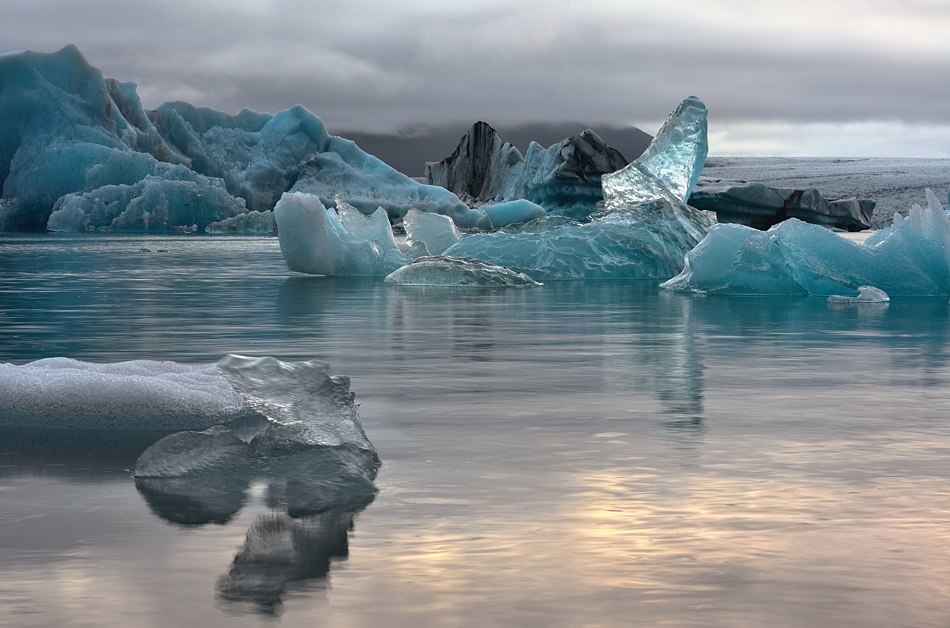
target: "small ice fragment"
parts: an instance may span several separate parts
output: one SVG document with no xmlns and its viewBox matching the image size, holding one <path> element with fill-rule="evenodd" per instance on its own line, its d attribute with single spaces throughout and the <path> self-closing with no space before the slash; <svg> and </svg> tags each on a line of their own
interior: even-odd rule
<svg viewBox="0 0 950 628">
<path fill-rule="evenodd" d="M 856 296 L 832 295 L 828 297 L 828 303 L 888 303 L 890 300 L 889 296 L 883 290 L 870 286 L 862 286 L 858 288 L 860 293 Z"/>
</svg>

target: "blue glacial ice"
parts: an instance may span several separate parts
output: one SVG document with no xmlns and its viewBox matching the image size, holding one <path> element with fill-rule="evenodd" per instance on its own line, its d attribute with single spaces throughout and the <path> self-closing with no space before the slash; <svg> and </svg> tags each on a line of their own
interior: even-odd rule
<svg viewBox="0 0 950 628">
<path fill-rule="evenodd" d="M 950 219 L 935 195 L 927 189 L 927 208 L 914 204 L 907 218 L 895 213 L 892 226 L 878 231 L 860 245 L 822 227 L 792 219 L 781 223 L 764 232 L 734 224 L 719 224 L 712 227 L 704 240 L 687 255 L 683 272 L 660 285 L 668 290 L 713 294 L 744 294 L 761 295 L 796 294 L 858 296 L 860 286 L 875 287 L 890 296 L 950 296 Z"/>
<path fill-rule="evenodd" d="M 409 261 L 396 244 L 386 213 L 381 208 L 368 217 L 355 210 L 338 204 L 337 209 L 325 207 L 317 195 L 299 193 L 285 193 L 275 207 L 274 216 L 277 223 L 280 248 L 289 269 L 298 272 L 330 276 L 385 276 Z"/>
<path fill-rule="evenodd" d="M 250 211 L 269 212 L 284 192 L 295 191 L 319 195 L 325 204 L 334 205 L 337 198 L 368 213 L 382 206 L 392 219 L 402 217 L 410 207 L 453 216 L 462 224 L 473 223 L 479 216 L 444 188 L 419 184 L 359 149 L 352 141 L 330 135 L 319 118 L 300 105 L 273 115 L 245 110 L 233 115 L 180 102 L 166 103 L 154 110 L 143 109 L 135 85 L 104 78 L 73 45 L 54 53 L 18 52 L 0 55 L 0 230 L 206 231 L 209 224 L 225 222 L 230 233 L 246 224 L 256 232 L 261 222 L 225 221 Z"/>
<path fill-rule="evenodd" d="M 466 236 L 446 251 L 446 255 L 476 258 L 522 272 L 540 281 L 589 278 L 666 278 L 680 272 L 685 254 L 703 238 L 711 221 L 705 214 L 686 205 L 685 201 L 697 181 L 708 151 L 706 109 L 700 100 L 691 96 L 680 104 L 660 130 L 644 154 L 626 167 L 602 177 L 605 210 L 593 216 L 589 222 L 560 222 L 548 218 L 516 228 L 499 232 Z"/>
<path fill-rule="evenodd" d="M 522 224 L 545 216 L 545 209 L 539 205 L 526 199 L 518 199 L 485 205 L 479 208 L 482 213 L 476 224 L 477 229 L 491 230 L 518 224 Z"/>
<path fill-rule="evenodd" d="M 472 258 L 523 273 L 537 281 L 594 278 L 668 278 L 681 271 L 685 254 L 701 240 L 710 222 L 705 214 L 686 205 L 684 201 L 696 183 L 708 150 L 705 105 L 693 96 L 677 107 L 642 157 L 621 170 L 603 177 L 605 208 L 586 222 L 546 215 L 526 223 L 490 233 L 464 234 L 441 254 L 456 258 Z M 386 275 L 408 262 L 390 237 L 379 229 L 352 229 L 312 197 L 285 195 L 275 211 L 283 254 L 290 270 L 327 275 Z M 414 253 L 426 249 L 425 233 L 411 233 Z"/>
</svg>

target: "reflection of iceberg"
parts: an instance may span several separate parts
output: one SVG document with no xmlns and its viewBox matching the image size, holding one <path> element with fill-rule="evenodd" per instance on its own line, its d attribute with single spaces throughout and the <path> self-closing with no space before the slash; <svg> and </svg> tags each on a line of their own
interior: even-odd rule
<svg viewBox="0 0 950 628">
<path fill-rule="evenodd" d="M 202 431 L 181 431 L 162 438 L 141 454 L 132 470 L 138 490 L 156 515 L 178 525 L 189 526 L 227 523 L 240 511 L 247 499 L 248 488 L 255 480 L 268 483 L 268 505 L 275 511 L 258 519 L 248 532 L 247 540 L 228 573 L 218 581 L 219 596 L 227 602 L 248 602 L 267 613 L 276 613 L 285 592 L 292 583 L 326 576 L 331 558 L 347 555 L 347 536 L 356 514 L 374 500 L 377 490 L 373 482 L 380 462 L 360 423 L 347 377 L 329 376 L 327 364 L 318 361 L 285 363 L 272 358 L 254 359 L 231 355 L 218 362 L 218 369 L 251 408 L 267 420 L 256 424 L 217 425 Z"/>
<path fill-rule="evenodd" d="M 282 597 L 295 585 L 307 584 L 312 586 L 328 575 L 332 560 L 346 557 L 348 553 L 348 533 L 352 526 L 356 511 L 334 510 L 301 519 L 295 519 L 283 513 L 272 513 L 259 517 L 248 531 L 244 545 L 236 555 L 227 573 L 219 578 L 216 587 L 219 599 L 227 603 L 251 603 L 257 611 L 267 614 L 279 614 Z"/>
<path fill-rule="evenodd" d="M 688 254 L 684 271 L 662 285 L 670 290 L 723 294 L 799 294 L 856 296 L 859 286 L 873 286 L 892 296 L 945 296 L 950 294 L 950 220 L 938 200 L 929 189 L 927 209 L 914 205 L 907 219 L 895 213 L 892 226 L 877 232 L 862 245 L 849 241 L 822 227 L 793 220 L 785 221 L 765 232 L 734 224 L 717 224 L 696 248 Z"/>
<path fill-rule="evenodd" d="M 504 231 L 465 235 L 443 252 L 446 256 L 474 258 L 526 274 L 537 280 L 622 277 L 667 278 L 682 270 L 684 255 L 700 241 L 710 223 L 706 215 L 685 205 L 685 201 L 697 180 L 707 154 L 706 109 L 697 98 L 686 99 L 671 115 L 645 153 L 624 169 L 602 177 L 606 209 L 585 223 L 549 216 Z M 284 257 L 291 269 L 317 274 L 386 275 L 398 265 L 397 247 L 386 234 L 380 234 L 375 226 L 345 225 L 313 197 L 286 194 L 275 209 Z M 426 248 L 424 233 L 411 236 L 418 251 Z"/>
</svg>

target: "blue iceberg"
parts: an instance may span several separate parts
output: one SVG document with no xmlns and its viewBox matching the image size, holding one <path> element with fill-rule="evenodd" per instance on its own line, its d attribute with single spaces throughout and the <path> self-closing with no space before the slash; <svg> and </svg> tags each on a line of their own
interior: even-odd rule
<svg viewBox="0 0 950 628">
<path fill-rule="evenodd" d="M 584 222 L 561 216 L 539 215 L 537 219 L 496 232 L 463 234 L 441 253 L 452 258 L 471 258 L 527 275 L 537 281 L 594 278 L 638 278 L 667 279 L 682 270 L 684 257 L 703 237 L 711 221 L 705 214 L 684 204 L 697 180 L 708 152 L 706 109 L 700 100 L 692 96 L 679 105 L 641 157 L 619 171 L 603 176 L 604 209 Z M 287 195 L 283 197 L 275 212 L 281 240 L 281 249 L 290 270 L 325 275 L 386 275 L 410 261 L 383 229 L 348 225 L 312 197 Z M 441 245 L 429 248 L 424 230 L 411 233 L 412 249 L 409 254 L 443 249 Z M 532 209 L 523 203 L 516 207 L 502 207 L 498 212 L 523 212 Z M 444 228 L 429 232 L 445 243 Z"/>
<path fill-rule="evenodd" d="M 452 216 L 461 224 L 472 226 L 479 216 L 445 189 L 416 182 L 358 148 L 353 142 L 331 135 L 317 116 L 300 106 L 274 114 L 245 110 L 233 115 L 180 102 L 166 103 L 154 110 L 144 110 L 134 84 L 104 78 L 73 45 L 54 53 L 16 52 L 0 56 L 0 230 L 22 230 L 168 232 L 206 232 L 236 232 L 244 228 L 259 232 L 261 220 L 230 220 L 251 212 L 271 212 L 283 193 L 293 191 L 317 195 L 329 206 L 339 199 L 369 214 L 382 206 L 392 220 L 403 217 L 410 207 Z"/>
<path fill-rule="evenodd" d="M 764 232 L 736 224 L 719 224 L 712 227 L 704 240 L 687 255 L 685 267 L 680 274 L 660 285 L 674 291 L 714 294 L 857 296 L 862 285 L 876 288 L 891 296 L 950 296 L 950 219 L 935 195 L 928 189 L 926 209 L 914 204 L 907 218 L 895 213 L 892 226 L 878 231 L 862 244 L 858 244 L 822 227 L 792 219 L 781 223 Z"/>
</svg>

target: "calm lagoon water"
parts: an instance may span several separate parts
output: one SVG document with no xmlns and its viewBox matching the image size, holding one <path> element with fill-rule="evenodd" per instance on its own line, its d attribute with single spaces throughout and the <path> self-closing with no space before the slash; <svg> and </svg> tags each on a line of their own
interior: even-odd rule
<svg viewBox="0 0 950 628">
<path fill-rule="evenodd" d="M 950 624 L 950 316 L 946 299 L 900 299 L 888 305 L 834 306 L 818 298 L 702 298 L 664 293 L 649 281 L 552 282 L 539 289 L 494 291 L 395 287 L 376 279 L 326 279 L 287 272 L 275 238 L 183 237 L 33 234 L 0 236 L 0 361 L 19 363 L 56 355 L 99 362 L 143 359 L 212 363 L 227 353 L 324 360 L 351 379 L 364 427 L 382 457 L 375 500 L 341 511 L 294 519 L 273 506 L 259 483 L 236 496 L 227 522 L 183 526 L 135 484 L 127 471 L 152 435 L 0 430 L 0 625 L 251 626 L 278 622 L 284 626 L 763 626 L 946 626 Z M 219 582 L 241 564 L 253 573 L 242 596 L 222 596 Z"/>
</svg>

